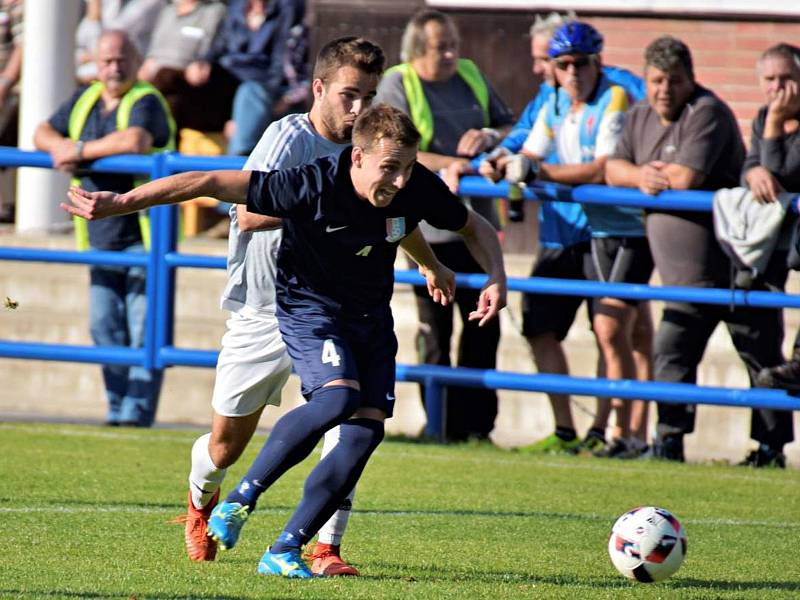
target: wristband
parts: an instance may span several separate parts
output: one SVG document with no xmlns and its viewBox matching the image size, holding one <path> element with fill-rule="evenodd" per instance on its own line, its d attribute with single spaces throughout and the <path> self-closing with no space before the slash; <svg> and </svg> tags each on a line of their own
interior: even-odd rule
<svg viewBox="0 0 800 600">
<path fill-rule="evenodd" d="M 86 142 L 82 140 L 78 140 L 76 143 L 75 148 L 76 152 L 77 160 L 80 161 L 83 159 L 83 151 L 85 143 Z"/>
<path fill-rule="evenodd" d="M 493 128 L 487 127 L 481 128 L 481 132 L 489 136 L 491 145 L 494 146 L 500 141 L 501 135 L 499 131 Z"/>
</svg>

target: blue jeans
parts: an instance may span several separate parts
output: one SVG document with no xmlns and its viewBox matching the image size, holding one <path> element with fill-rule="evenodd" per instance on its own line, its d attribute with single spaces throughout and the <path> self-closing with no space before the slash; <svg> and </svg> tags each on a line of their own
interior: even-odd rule
<svg viewBox="0 0 800 600">
<path fill-rule="evenodd" d="M 258 81 L 243 81 L 238 87 L 233 100 L 232 118 L 235 123 L 235 131 L 228 147 L 228 155 L 248 155 L 255 147 L 266 128 L 272 120 L 272 106 L 275 100 L 271 95 L 264 84 Z"/>
<path fill-rule="evenodd" d="M 228 145 L 228 154 L 246 156 L 254 149 L 265 130 L 272 120 L 272 106 L 274 101 L 264 84 L 258 81 L 244 81 L 239 84 L 233 100 L 232 113 L 232 119 L 235 124 L 234 133 Z M 215 209 L 220 214 L 228 215 L 232 204 L 224 202 L 219 202 Z"/>
<path fill-rule="evenodd" d="M 98 346 L 124 346 L 139 348 L 143 346 L 145 331 L 146 298 L 145 291 L 146 269 L 141 267 L 90 266 L 90 328 L 93 341 Z M 140 366 L 104 365 L 102 371 L 109 406 L 107 416 L 108 423 L 123 423 L 149 427 L 154 421 L 162 380 L 162 372 L 158 370 L 148 370 Z M 124 252 L 144 252 L 143 246 L 139 244 L 125 248 Z"/>
</svg>

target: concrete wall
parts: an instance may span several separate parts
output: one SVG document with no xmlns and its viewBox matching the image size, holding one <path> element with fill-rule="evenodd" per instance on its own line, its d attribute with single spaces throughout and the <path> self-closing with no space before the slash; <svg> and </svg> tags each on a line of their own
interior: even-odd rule
<svg viewBox="0 0 800 600">
<path fill-rule="evenodd" d="M 84 266 L 6 262 L 0 262 L 0 297 L 8 296 L 20 304 L 16 310 L 0 310 L 0 338 L 55 343 L 89 344 L 86 307 L 88 283 L 87 270 Z M 99 366 L 85 364 L 0 359 L 0 419 L 56 419 L 103 422 L 105 405 Z M 218 298 L 226 277 L 222 270 L 180 269 L 176 313 L 176 346 L 218 350 L 226 314 L 218 309 Z M 687 457 L 691 460 L 717 460 L 738 461 L 748 450 L 749 410 L 703 407 L 699 409 L 697 433 L 687 439 Z M 167 370 L 158 417 L 159 424 L 189 424 L 207 426 L 210 421 L 210 398 L 214 376 L 213 369 L 174 368 Z M 529 443 L 552 432 L 553 424 L 547 399 L 543 394 L 500 392 L 501 406 L 493 437 L 501 446 L 516 446 Z M 746 376 L 723 329 L 718 329 L 713 337 L 701 369 L 701 384 L 746 387 Z M 519 294 L 512 294 L 509 308 L 503 314 L 499 370 L 535 372 L 526 345 L 518 332 L 520 319 Z M 426 423 L 415 384 L 398 383 L 396 416 L 387 425 L 389 432 L 417 435 Z M 417 320 L 410 288 L 398 285 L 393 303 L 400 346 L 398 362 L 415 363 L 413 340 Z M 583 311 L 565 343 L 574 375 L 593 376 L 597 352 Z M 17 237 L 0 232 L 0 243 L 16 246 L 72 248 L 71 236 Z M 297 379 L 293 376 L 284 392 L 284 405 L 281 411 L 269 409 L 262 419 L 262 426 L 269 427 L 282 412 L 300 402 Z M 224 255 L 226 243 L 194 239 L 183 243 L 183 252 Z M 595 404 L 593 398 L 574 398 L 574 410 L 580 433 L 588 427 Z M 511 275 L 528 276 L 531 255 L 509 253 L 506 260 Z M 790 462 L 800 467 L 800 443 L 787 447 Z M 799 322 L 795 313 L 787 313 L 787 329 L 792 339 Z M 791 287 L 797 292 L 797 281 Z"/>
</svg>

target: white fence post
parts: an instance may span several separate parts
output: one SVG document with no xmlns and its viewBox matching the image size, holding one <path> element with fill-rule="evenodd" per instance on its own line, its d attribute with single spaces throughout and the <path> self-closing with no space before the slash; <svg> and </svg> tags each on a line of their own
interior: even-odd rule
<svg viewBox="0 0 800 600">
<path fill-rule="evenodd" d="M 25 26 L 21 83 L 20 118 L 20 132 L 18 144 L 21 149 L 33 150 L 33 134 L 39 123 L 48 118 L 75 88 L 74 46 L 75 30 L 79 19 L 81 0 L 25 0 Z M 67 223 L 67 216 L 58 208 L 58 204 L 65 196 L 69 180 L 66 175 L 51 170 L 28 168 L 21 168 L 18 173 L 16 227 L 18 232 L 47 231 L 58 225 Z"/>
</svg>

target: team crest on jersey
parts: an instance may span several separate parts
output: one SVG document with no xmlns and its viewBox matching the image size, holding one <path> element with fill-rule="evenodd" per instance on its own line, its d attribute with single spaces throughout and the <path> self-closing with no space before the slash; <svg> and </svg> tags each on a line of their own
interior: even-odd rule
<svg viewBox="0 0 800 600">
<path fill-rule="evenodd" d="M 395 242 L 401 240 L 406 234 L 405 221 L 405 217 L 398 217 L 394 218 L 386 218 L 386 227 L 387 235 L 385 239 L 389 242 Z"/>
</svg>

